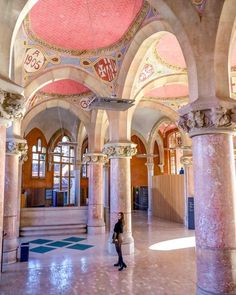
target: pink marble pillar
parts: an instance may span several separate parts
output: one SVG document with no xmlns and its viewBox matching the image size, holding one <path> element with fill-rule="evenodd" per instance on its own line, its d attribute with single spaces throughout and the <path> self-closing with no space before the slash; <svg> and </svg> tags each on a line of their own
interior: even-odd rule
<svg viewBox="0 0 236 295">
<path fill-rule="evenodd" d="M 236 206 L 235 175 L 233 141 L 233 133 L 235 129 L 236 118 L 235 113 L 235 103 L 230 100 L 221 100 L 213 97 L 211 101 L 206 99 L 203 104 L 203 100 L 196 101 L 187 106 L 180 111 L 181 115 L 178 125 L 192 137 L 193 151 L 195 210 L 196 252 L 197 268 L 197 295 L 225 295 L 236 294 Z"/>
<path fill-rule="evenodd" d="M 4 191 L 5 171 L 5 155 L 6 135 L 6 126 L 2 125 L 0 125 L 0 262 L 3 262 L 1 261 L 2 257 L 2 250 L 3 252 L 2 245 L 2 240 L 3 226 L 4 206 Z"/>
<path fill-rule="evenodd" d="M 3 254 L 3 262 L 8 264 L 16 262 L 17 256 L 18 241 L 19 231 L 19 212 L 20 208 L 19 175 L 19 169 L 20 165 L 19 160 L 23 160 L 23 159 L 27 154 L 27 144 L 25 140 L 17 138 L 8 138 L 6 141 L 6 154 L 5 177 L 5 185 L 4 208 L 4 231 L 6 234 L 4 241 Z"/>
<path fill-rule="evenodd" d="M 88 234 L 97 234 L 105 232 L 104 211 L 104 204 L 103 181 L 103 167 L 105 156 L 100 153 L 92 153 L 94 154 L 86 153 L 84 157 L 83 161 L 89 164 L 89 189 L 88 212 Z"/>
<path fill-rule="evenodd" d="M 132 156 L 136 153 L 136 145 L 129 143 L 109 143 L 105 145 L 104 151 L 110 159 L 110 237 L 108 243 L 108 250 L 110 254 L 115 254 L 115 248 L 111 241 L 111 237 L 113 233 L 115 223 L 117 222 L 117 217 L 119 212 L 124 212 L 125 224 L 123 236 L 122 252 L 125 254 L 132 254 L 134 251 L 134 240 L 132 234 L 131 211 L 131 183 L 130 164 L 130 160 Z"/>
<path fill-rule="evenodd" d="M 194 174 L 195 204 L 196 234 L 196 247 L 198 288 L 197 295 L 214 294 L 236 294 L 236 279 L 235 275 L 236 269 L 236 210 L 235 177 L 233 142 L 232 136 L 228 134 L 205 134 L 205 135 L 193 137 L 193 152 Z"/>
<path fill-rule="evenodd" d="M 17 219 L 18 203 L 19 195 L 18 186 L 19 164 L 19 160 L 17 155 L 6 155 L 5 180 L 5 186 L 4 209 L 4 232 L 7 234 L 4 240 L 3 255 L 3 263 L 12 263 L 16 262 L 17 255 L 18 239 Z"/>
<path fill-rule="evenodd" d="M 153 186 L 152 183 L 152 178 L 154 174 L 154 167 L 153 158 L 148 158 L 146 163 L 148 175 L 148 215 L 152 215 L 153 206 L 152 195 Z"/>
</svg>

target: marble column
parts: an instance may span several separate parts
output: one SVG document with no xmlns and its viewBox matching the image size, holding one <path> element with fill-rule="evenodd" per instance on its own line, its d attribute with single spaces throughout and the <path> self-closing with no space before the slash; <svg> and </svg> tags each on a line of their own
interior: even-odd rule
<svg viewBox="0 0 236 295">
<path fill-rule="evenodd" d="M 2 263 L 2 253 L 3 249 L 2 248 L 3 229 L 3 225 L 4 207 L 4 192 L 5 172 L 5 156 L 6 136 L 6 127 L 0 118 L 0 263 Z"/>
<path fill-rule="evenodd" d="M 188 154 L 184 154 L 181 158 L 180 161 L 184 168 L 184 202 L 185 206 L 184 211 L 184 223 L 185 227 L 188 227 L 188 198 L 190 197 L 194 197 L 194 191 L 193 189 L 194 185 L 193 172 L 192 157 L 192 153 L 186 153 Z"/>
<path fill-rule="evenodd" d="M 106 156 L 101 153 L 86 153 L 83 158 L 83 162 L 88 164 L 89 174 L 89 189 L 88 212 L 88 234 L 94 234 L 105 233 L 104 210 L 104 202 L 103 179 L 103 166 Z"/>
<path fill-rule="evenodd" d="M 234 111 L 233 107 L 210 106 L 206 109 L 194 109 L 195 104 L 187 109 L 180 119 L 179 124 L 192 138 L 193 150 L 194 183 L 195 205 L 196 251 L 197 273 L 197 295 L 221 295 L 236 294 L 236 213 L 235 175 L 234 162 L 233 139 L 232 135 L 235 127 L 235 119 L 232 115 Z"/>
<path fill-rule="evenodd" d="M 11 126 L 14 119 L 22 118 L 22 114 L 23 106 L 24 99 L 22 95 L 15 93 L 10 93 L 1 89 L 0 90 L 0 260 L 2 259 L 2 255 L 3 251 L 2 246 L 2 236 L 3 232 L 7 234 L 4 238 L 3 248 L 4 246 L 4 252 L 7 246 L 8 249 L 8 243 L 7 239 L 10 237 L 11 239 L 11 234 L 14 230 L 14 228 L 10 228 L 10 231 L 8 231 L 8 225 L 6 226 L 5 212 L 8 210 L 4 208 L 6 203 L 4 200 L 6 192 L 6 185 L 8 182 L 7 180 L 5 184 L 5 169 L 6 153 L 5 155 L 6 147 L 6 128 Z M 17 181 L 16 186 L 18 189 L 18 178 L 15 180 Z M 17 217 L 15 220 L 17 221 Z"/>
<path fill-rule="evenodd" d="M 75 195 L 76 203 L 75 205 L 80 207 L 80 201 L 81 203 L 80 196 L 81 191 L 80 187 L 81 173 L 81 171 L 82 163 L 78 161 L 77 160 L 75 167 Z"/>
<path fill-rule="evenodd" d="M 130 160 L 132 156 L 136 154 L 136 145 L 129 142 L 123 143 L 111 143 L 106 144 L 103 151 L 110 159 L 110 237 L 108 243 L 108 250 L 110 254 L 115 254 L 115 248 L 113 243 L 112 245 L 111 237 L 113 232 L 114 226 L 117 221 L 117 217 L 119 212 L 124 212 L 125 224 L 123 238 L 122 252 L 125 254 L 132 254 L 134 251 L 134 240 L 132 235 L 131 212 L 131 183 L 130 164 Z"/>
<path fill-rule="evenodd" d="M 103 168 L 104 178 L 104 199 L 105 221 L 107 228 L 111 227 L 110 226 L 110 206 L 109 189 L 109 162 L 105 163 Z"/>
<path fill-rule="evenodd" d="M 3 262 L 8 264 L 16 262 L 17 256 L 19 229 L 18 217 L 20 208 L 20 204 L 19 179 L 19 169 L 20 165 L 19 160 L 23 160 L 23 156 L 27 155 L 27 142 L 23 139 L 7 138 L 6 143 L 6 154 L 5 177 L 5 183 L 4 206 L 4 231 L 6 234 L 4 241 L 3 254 Z"/>
<path fill-rule="evenodd" d="M 148 215 L 152 215 L 153 206 L 152 193 L 153 187 L 152 182 L 152 178 L 154 174 L 154 167 L 153 158 L 147 158 L 147 163 L 145 165 L 147 166 L 148 178 Z"/>
</svg>

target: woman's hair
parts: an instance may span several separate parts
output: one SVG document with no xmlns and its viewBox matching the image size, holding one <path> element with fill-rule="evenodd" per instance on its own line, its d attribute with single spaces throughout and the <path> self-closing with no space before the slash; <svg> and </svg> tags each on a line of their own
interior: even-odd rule
<svg viewBox="0 0 236 295">
<path fill-rule="evenodd" d="M 123 226 L 125 224 L 124 219 L 124 213 L 122 212 L 117 213 L 121 215 L 120 222 L 121 220 L 122 224 Z"/>
</svg>

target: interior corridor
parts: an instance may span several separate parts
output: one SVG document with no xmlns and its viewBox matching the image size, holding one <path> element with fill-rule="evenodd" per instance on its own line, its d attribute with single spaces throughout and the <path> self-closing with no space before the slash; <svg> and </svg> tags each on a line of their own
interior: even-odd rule
<svg viewBox="0 0 236 295">
<path fill-rule="evenodd" d="M 117 258 L 108 254 L 107 250 L 108 232 L 104 235 L 73 235 L 73 237 L 80 237 L 86 239 L 78 243 L 94 246 L 84 250 L 72 249 L 65 246 L 58 247 L 54 244 L 54 250 L 45 253 L 29 252 L 29 262 L 21 262 L 5 266 L 1 276 L 0 295 L 37 295 L 41 294 L 60 295 L 123 294 L 138 295 L 142 294 L 157 295 L 195 295 L 196 282 L 195 249 L 192 245 L 194 231 L 189 231 L 180 224 L 167 222 L 153 217 L 148 223 L 146 212 L 135 212 L 133 214 L 133 234 L 135 242 L 135 251 L 134 255 L 123 256 L 128 268 L 120 272 L 112 265 L 117 262 Z M 53 241 L 47 244 L 67 239 L 71 236 L 60 236 L 24 238 L 23 241 L 34 241 L 40 238 Z M 30 243 L 30 249 L 36 248 L 41 245 Z M 154 248 L 159 247 L 159 250 L 150 250 L 150 245 Z M 156 244 L 163 241 L 171 241 L 164 244 Z M 187 238 L 179 241 L 169 240 Z"/>
</svg>

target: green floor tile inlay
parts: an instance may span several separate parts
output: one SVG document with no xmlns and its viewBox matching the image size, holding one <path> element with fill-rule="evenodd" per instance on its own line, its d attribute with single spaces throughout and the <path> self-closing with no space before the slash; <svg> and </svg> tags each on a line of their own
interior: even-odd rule
<svg viewBox="0 0 236 295">
<path fill-rule="evenodd" d="M 46 246 L 58 247 L 62 247 L 66 246 L 71 245 L 71 242 L 57 241 L 54 242 L 46 244 Z"/>
<path fill-rule="evenodd" d="M 37 240 L 29 241 L 29 243 L 39 244 L 43 244 L 51 242 L 53 242 L 53 240 L 43 239 L 35 239 Z"/>
<path fill-rule="evenodd" d="M 93 245 L 79 244 L 80 243 L 76 244 L 66 247 L 70 249 L 81 250 L 85 250 L 89 248 L 94 247 Z"/>
<path fill-rule="evenodd" d="M 70 237 L 62 240 L 65 241 L 67 241 L 70 242 L 68 241 L 73 242 L 79 242 L 87 239 L 83 238 L 75 237 Z"/>
<path fill-rule="evenodd" d="M 56 249 L 56 248 L 41 246 L 38 247 L 30 249 L 30 251 L 43 254 L 44 253 L 51 251 Z"/>
</svg>

